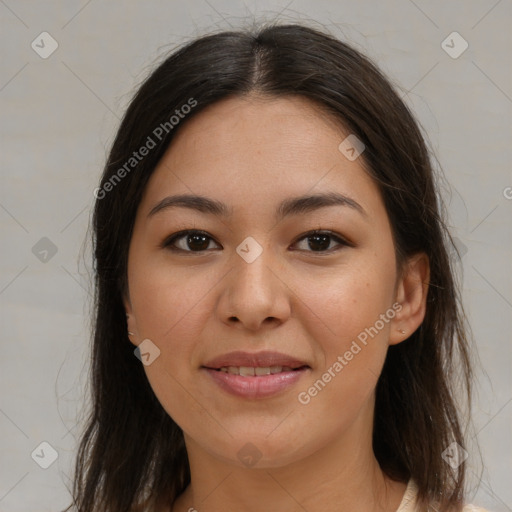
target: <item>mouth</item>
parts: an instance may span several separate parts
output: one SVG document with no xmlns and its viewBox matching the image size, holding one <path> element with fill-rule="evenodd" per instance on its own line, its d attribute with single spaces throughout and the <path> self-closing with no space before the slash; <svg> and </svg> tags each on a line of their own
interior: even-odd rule
<svg viewBox="0 0 512 512">
<path fill-rule="evenodd" d="M 240 375 L 246 377 L 255 377 L 269 375 L 273 375 L 285 372 L 297 371 L 308 368 L 310 367 L 306 365 L 302 365 L 294 368 L 287 366 L 270 366 L 264 367 L 238 366 L 225 366 L 218 368 L 207 368 L 209 369 L 234 375 Z"/>
<path fill-rule="evenodd" d="M 253 353 L 241 351 L 234 351 L 214 358 L 205 363 L 203 367 L 210 369 L 233 373 L 238 370 L 237 374 L 243 374 L 239 371 L 246 372 L 246 376 L 253 375 L 265 375 L 287 371 L 293 371 L 305 366 L 309 366 L 305 360 L 301 360 L 289 355 L 277 352 L 263 351 Z M 256 370 L 261 373 L 256 374 Z"/>
<path fill-rule="evenodd" d="M 249 399 L 257 399 L 268 398 L 281 393 L 295 385 L 302 377 L 306 373 L 312 368 L 305 362 L 281 353 L 271 352 L 248 353 L 244 352 L 233 352 L 216 358 L 201 366 L 201 370 L 205 371 L 213 382 L 222 390 L 238 397 Z"/>
</svg>

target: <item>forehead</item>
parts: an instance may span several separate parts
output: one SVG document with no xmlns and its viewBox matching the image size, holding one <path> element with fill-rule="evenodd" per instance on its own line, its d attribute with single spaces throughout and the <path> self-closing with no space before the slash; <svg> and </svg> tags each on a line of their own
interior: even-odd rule
<svg viewBox="0 0 512 512">
<path fill-rule="evenodd" d="M 229 98 L 209 106 L 184 125 L 175 138 L 168 152 L 173 162 L 195 159 L 201 155 L 194 154 L 194 148 L 200 144 L 201 148 L 209 150 L 209 158 L 233 159 L 243 155 L 245 160 L 252 157 L 265 158 L 266 155 L 279 156 L 289 161 L 298 161 L 306 153 L 311 153 L 318 157 L 319 151 L 328 149 L 334 141 L 341 140 L 344 132 L 341 125 L 314 103 L 300 96 L 273 98 L 252 95 Z M 178 147 L 179 151 L 172 151 Z"/>
<path fill-rule="evenodd" d="M 214 197 L 229 204 L 247 208 L 251 204 L 267 204 L 271 201 L 281 201 L 283 197 L 336 190 L 358 196 L 358 200 L 370 211 L 377 205 L 372 205 L 372 196 L 379 196 L 376 186 L 364 169 L 362 159 L 350 160 L 340 151 L 339 145 L 350 133 L 336 120 L 313 102 L 301 97 L 266 98 L 255 96 L 245 96 L 226 99 L 211 105 L 183 124 L 155 170 L 147 186 L 143 203 L 153 202 L 170 193 L 193 193 Z"/>
</svg>

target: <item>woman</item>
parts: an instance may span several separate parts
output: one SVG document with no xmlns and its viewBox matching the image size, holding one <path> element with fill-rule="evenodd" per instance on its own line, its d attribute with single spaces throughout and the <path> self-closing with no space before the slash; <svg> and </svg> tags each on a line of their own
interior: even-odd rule
<svg viewBox="0 0 512 512">
<path fill-rule="evenodd" d="M 463 510 L 466 469 L 462 419 L 456 406 L 451 378 L 459 368 L 465 393 L 469 400 L 472 378 L 464 317 L 448 254 L 451 241 L 442 220 L 428 152 L 414 118 L 383 76 L 367 58 L 330 35 L 299 25 L 266 26 L 258 32 L 227 32 L 198 38 L 170 55 L 139 88 L 120 125 L 96 197 L 94 224 L 97 299 L 92 371 L 93 406 L 77 459 L 73 506 L 81 512 L 145 510 L 158 511 L 362 511 Z"/>
</svg>

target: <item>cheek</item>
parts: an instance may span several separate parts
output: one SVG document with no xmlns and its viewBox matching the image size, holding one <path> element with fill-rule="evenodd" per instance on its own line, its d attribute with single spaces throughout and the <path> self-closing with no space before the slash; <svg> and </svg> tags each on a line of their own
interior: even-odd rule
<svg viewBox="0 0 512 512">
<path fill-rule="evenodd" d="M 323 331 L 329 334 L 329 348 L 336 348 L 343 347 L 343 343 L 355 337 L 366 328 L 371 326 L 392 304 L 394 293 L 395 273 L 392 261 L 372 255 L 354 258 L 353 261 L 336 269 L 330 269 L 324 273 L 309 273 L 307 280 L 302 275 L 297 277 L 293 287 L 302 304 L 301 322 L 305 316 L 316 320 L 315 324 Z M 319 343 L 325 345 L 320 338 Z"/>
<path fill-rule="evenodd" d="M 214 293 L 223 273 L 173 268 L 166 264 L 153 263 L 140 267 L 130 277 L 130 292 L 139 339 L 149 339 L 160 349 L 160 356 L 150 365 L 144 367 L 152 388 L 160 402 L 171 416 L 179 418 L 188 414 L 202 414 L 204 410 L 191 411 L 194 404 L 186 390 L 191 390 L 191 376 L 196 369 L 193 365 L 197 358 L 197 350 L 201 339 L 208 339 L 205 328 L 212 315 Z"/>
<path fill-rule="evenodd" d="M 140 339 L 148 338 L 159 347 L 160 354 L 151 365 L 144 367 L 148 380 L 157 398 L 167 412 L 180 427 L 191 431 L 190 418 L 194 418 L 194 423 L 213 431 L 217 426 L 206 406 L 208 402 L 200 398 L 199 393 L 194 389 L 193 372 L 194 355 L 201 339 L 208 338 L 204 331 L 212 313 L 215 285 L 219 283 L 222 273 L 203 271 L 181 268 L 172 268 L 167 264 L 157 264 L 153 263 L 144 267 L 140 265 L 130 277 L 130 293 Z"/>
<path fill-rule="evenodd" d="M 347 411 L 359 408 L 373 390 L 385 359 L 388 346 L 390 323 L 395 313 L 392 307 L 395 277 L 393 259 L 387 260 L 372 255 L 368 258 L 362 258 L 357 264 L 331 273 L 331 278 L 305 284 L 299 291 L 303 305 L 299 314 L 303 327 L 309 331 L 315 345 L 320 346 L 318 365 L 310 381 L 311 388 L 302 389 L 307 395 L 303 400 L 313 402 L 319 407 L 336 403 Z"/>
<path fill-rule="evenodd" d="M 210 294 L 221 277 L 218 272 L 199 271 L 192 268 L 176 268 L 166 263 L 154 262 L 145 266 L 140 266 L 130 277 L 130 293 L 139 334 L 159 342 L 165 346 L 175 340 L 193 338 L 201 329 L 201 320 L 207 317 L 206 305 Z"/>
</svg>

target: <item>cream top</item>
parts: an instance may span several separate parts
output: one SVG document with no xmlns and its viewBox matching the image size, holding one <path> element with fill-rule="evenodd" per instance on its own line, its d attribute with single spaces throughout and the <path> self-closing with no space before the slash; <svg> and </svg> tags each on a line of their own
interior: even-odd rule
<svg viewBox="0 0 512 512">
<path fill-rule="evenodd" d="M 416 498 L 417 493 L 418 489 L 416 484 L 411 478 L 408 483 L 407 487 L 399 507 L 396 512 L 422 512 L 417 505 Z M 488 511 L 480 507 L 473 505 L 464 505 L 463 512 L 488 512 Z"/>
</svg>

